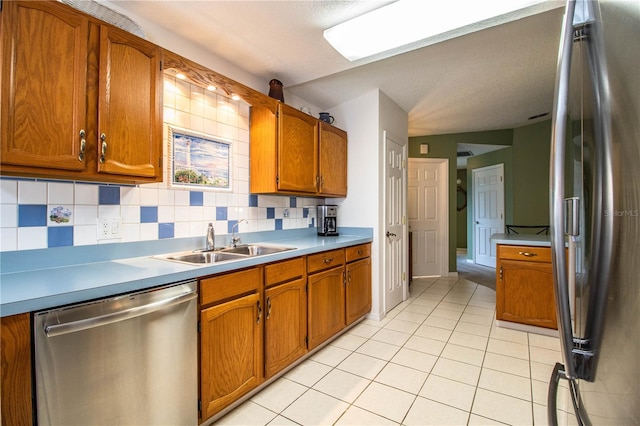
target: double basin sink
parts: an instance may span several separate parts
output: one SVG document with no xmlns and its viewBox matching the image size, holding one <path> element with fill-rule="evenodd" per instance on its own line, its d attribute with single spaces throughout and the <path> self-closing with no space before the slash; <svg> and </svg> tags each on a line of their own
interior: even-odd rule
<svg viewBox="0 0 640 426">
<path fill-rule="evenodd" d="M 175 253 L 164 255 L 154 256 L 155 258 L 191 264 L 211 264 L 221 262 L 245 259 L 249 257 L 254 257 L 268 255 L 296 249 L 292 247 L 288 247 L 266 244 L 242 244 L 234 247 L 224 248 L 210 251 L 200 250 L 185 252 Z"/>
</svg>

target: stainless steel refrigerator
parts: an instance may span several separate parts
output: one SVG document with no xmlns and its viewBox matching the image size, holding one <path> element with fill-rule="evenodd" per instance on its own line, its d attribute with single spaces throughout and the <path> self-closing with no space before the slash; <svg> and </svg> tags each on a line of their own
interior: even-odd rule
<svg viewBox="0 0 640 426">
<path fill-rule="evenodd" d="M 640 1 L 570 1 L 566 5 L 559 52 L 554 105 L 550 183 L 552 257 L 562 359 L 556 366 L 550 381 L 548 396 L 548 419 L 550 424 L 640 425 L 640 50 Z"/>
</svg>

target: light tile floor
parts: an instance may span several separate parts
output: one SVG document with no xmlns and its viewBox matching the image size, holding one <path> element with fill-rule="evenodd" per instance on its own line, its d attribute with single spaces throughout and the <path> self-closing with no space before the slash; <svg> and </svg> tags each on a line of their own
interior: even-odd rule
<svg viewBox="0 0 640 426">
<path fill-rule="evenodd" d="M 543 425 L 547 424 L 546 403 L 548 381 L 555 362 L 561 360 L 558 338 L 497 327 L 495 323 L 495 291 L 472 282 L 456 278 L 416 279 L 411 286 L 411 297 L 393 310 L 381 321 L 365 320 L 302 363 L 218 421 L 220 425 L 394 425 Z M 569 399 L 566 387 L 561 385 L 558 403 L 560 424 L 575 424 L 574 417 L 565 413 Z"/>
</svg>

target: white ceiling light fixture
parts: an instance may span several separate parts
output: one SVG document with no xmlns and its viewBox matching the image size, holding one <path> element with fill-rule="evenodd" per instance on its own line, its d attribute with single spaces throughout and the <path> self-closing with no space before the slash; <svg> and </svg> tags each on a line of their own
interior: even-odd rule
<svg viewBox="0 0 640 426">
<path fill-rule="evenodd" d="M 445 1 L 427 0 L 400 0 L 325 30 L 323 34 L 325 39 L 342 55 L 351 61 L 365 58 L 404 47 L 410 47 L 401 51 L 407 51 L 427 45 L 430 38 L 433 44 L 443 40 L 442 34 L 450 33 L 449 38 L 505 22 L 504 16 L 552 0 L 449 0 Z M 466 32 L 463 28 L 469 28 Z"/>
</svg>

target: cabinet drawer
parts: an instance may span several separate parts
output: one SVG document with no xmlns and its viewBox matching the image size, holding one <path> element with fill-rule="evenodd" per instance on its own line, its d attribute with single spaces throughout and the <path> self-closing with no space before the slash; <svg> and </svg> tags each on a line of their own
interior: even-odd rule
<svg viewBox="0 0 640 426">
<path fill-rule="evenodd" d="M 332 267 L 343 265 L 345 261 L 345 255 L 343 249 L 338 249 L 329 251 L 308 256 L 307 259 L 307 272 L 311 273 L 322 270 Z"/>
<path fill-rule="evenodd" d="M 498 251 L 497 255 L 499 259 L 523 260 L 533 262 L 551 262 L 551 251 L 550 247 L 521 246 L 503 245 L 498 245 Z"/>
<path fill-rule="evenodd" d="M 265 268 L 265 285 L 268 286 L 292 280 L 296 278 L 301 277 L 305 274 L 305 266 L 303 257 L 293 259 L 266 265 Z"/>
<path fill-rule="evenodd" d="M 259 267 L 218 275 L 206 278 L 200 280 L 200 301 L 201 305 L 206 305 L 229 299 L 240 295 L 259 291 L 261 286 L 263 269 Z"/>
<path fill-rule="evenodd" d="M 347 247 L 345 250 L 346 261 L 347 263 L 364 258 L 370 257 L 371 251 L 371 243 L 366 243 L 368 244 L 363 244 L 351 247 Z"/>
</svg>

